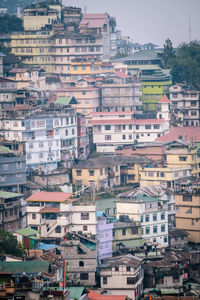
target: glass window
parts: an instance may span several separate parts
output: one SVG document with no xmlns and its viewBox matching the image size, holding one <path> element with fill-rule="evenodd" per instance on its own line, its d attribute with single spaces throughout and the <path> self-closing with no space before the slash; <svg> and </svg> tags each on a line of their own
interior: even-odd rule
<svg viewBox="0 0 200 300">
<path fill-rule="evenodd" d="M 165 224 L 162 224 L 161 227 L 161 232 L 165 232 Z"/>
<path fill-rule="evenodd" d="M 149 215 L 147 215 L 149 214 L 145 215 L 145 221 L 148 222 L 149 222 Z"/>
</svg>

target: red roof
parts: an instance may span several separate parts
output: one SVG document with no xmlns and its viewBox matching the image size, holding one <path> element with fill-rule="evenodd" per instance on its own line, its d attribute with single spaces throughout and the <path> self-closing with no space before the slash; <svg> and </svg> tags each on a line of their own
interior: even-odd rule
<svg viewBox="0 0 200 300">
<path fill-rule="evenodd" d="M 170 142 L 178 139 L 182 139 L 184 141 L 196 142 L 200 142 L 200 127 L 171 127 L 169 133 L 156 139 L 156 141 L 165 142 Z"/>
<path fill-rule="evenodd" d="M 72 195 L 72 193 L 56 192 L 36 192 L 28 198 L 27 197 L 26 201 L 31 201 L 48 202 L 64 202 L 69 199 Z"/>
<path fill-rule="evenodd" d="M 118 119 L 112 120 L 108 119 L 110 120 L 91 120 L 90 123 L 92 125 L 110 125 L 114 124 L 114 125 L 120 124 L 124 125 L 122 124 L 134 124 L 134 120 L 132 119 Z"/>
<path fill-rule="evenodd" d="M 125 72 L 117 71 L 113 74 L 115 74 L 120 77 L 123 78 L 127 78 L 132 77 L 130 75 L 126 75 Z"/>
<path fill-rule="evenodd" d="M 99 28 L 103 27 L 103 26 L 107 20 L 107 15 L 105 14 L 85 14 L 82 19 L 80 23 L 80 27 L 84 25 L 85 25 L 89 28 Z"/>
<path fill-rule="evenodd" d="M 10 70 L 9 73 L 21 73 L 30 72 L 30 70 L 26 68 L 14 68 Z"/>
<path fill-rule="evenodd" d="M 165 120 L 163 119 L 136 119 L 135 118 L 134 123 L 138 125 L 139 124 L 161 124 L 165 122 Z"/>
<path fill-rule="evenodd" d="M 108 115 L 129 115 L 134 114 L 134 111 L 116 111 L 118 112 L 114 111 L 109 111 L 111 112 L 92 112 L 89 114 L 93 116 Z"/>
<path fill-rule="evenodd" d="M 45 207 L 41 209 L 40 212 L 41 213 L 59 213 L 60 212 L 60 208 L 54 207 Z"/>
<path fill-rule="evenodd" d="M 98 299 L 105 300 L 103 299 L 108 300 L 126 300 L 127 298 L 127 296 L 125 295 L 106 295 L 100 294 L 91 290 L 89 290 L 88 297 L 89 300 L 100 300 Z"/>
<path fill-rule="evenodd" d="M 171 102 L 166 95 L 164 95 L 160 102 L 161 103 L 171 103 Z"/>
<path fill-rule="evenodd" d="M 107 125 L 118 124 L 137 124 L 135 125 L 144 124 L 161 124 L 165 122 L 165 120 L 163 119 L 117 119 L 113 120 L 109 119 L 107 120 L 103 119 L 105 120 L 91 120 L 90 123 L 92 125 L 102 125 L 109 124 Z"/>
</svg>

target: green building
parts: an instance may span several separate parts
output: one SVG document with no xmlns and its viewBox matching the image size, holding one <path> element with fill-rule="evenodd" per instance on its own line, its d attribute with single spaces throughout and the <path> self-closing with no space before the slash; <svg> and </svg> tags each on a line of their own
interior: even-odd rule
<svg viewBox="0 0 200 300">
<path fill-rule="evenodd" d="M 145 111 L 152 110 L 156 110 L 156 104 L 163 98 L 164 94 L 168 94 L 169 88 L 172 84 L 171 76 L 169 70 L 164 70 L 160 68 L 162 60 L 161 55 L 163 49 L 155 49 L 153 50 L 145 50 L 139 51 L 130 56 L 126 57 L 123 61 L 126 66 L 127 64 L 127 72 L 140 78 L 142 82 L 142 98 L 143 108 Z"/>
</svg>

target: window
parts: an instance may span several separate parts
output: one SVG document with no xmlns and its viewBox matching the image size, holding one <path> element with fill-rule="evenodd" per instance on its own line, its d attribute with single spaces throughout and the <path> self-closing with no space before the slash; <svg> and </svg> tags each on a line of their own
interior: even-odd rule
<svg viewBox="0 0 200 300">
<path fill-rule="evenodd" d="M 13 209 L 10 209 L 10 216 L 13 216 Z"/>
<path fill-rule="evenodd" d="M 126 229 L 124 227 L 122 230 L 122 234 L 123 236 L 126 235 Z"/>
<path fill-rule="evenodd" d="M 141 224 L 143 221 L 143 215 L 141 215 Z"/>
<path fill-rule="evenodd" d="M 34 144 L 33 143 L 29 143 L 29 149 L 33 149 L 34 148 Z"/>
<path fill-rule="evenodd" d="M 88 273 L 80 273 L 80 280 L 88 280 L 89 278 L 89 277 Z"/>
<path fill-rule="evenodd" d="M 151 129 L 151 125 L 145 125 L 145 129 Z"/>
<path fill-rule="evenodd" d="M 5 182 L 6 178 L 6 176 L 5 175 L 1 175 L 0 178 L 0 182 Z"/>
<path fill-rule="evenodd" d="M 76 170 L 76 174 L 77 176 L 81 176 L 82 172 L 82 170 Z"/>
<path fill-rule="evenodd" d="M 126 125 L 122 125 L 122 130 L 126 130 Z"/>
<path fill-rule="evenodd" d="M 129 140 L 133 139 L 132 138 L 132 134 L 129 134 Z"/>
<path fill-rule="evenodd" d="M 165 224 L 162 224 L 161 227 L 161 232 L 165 232 Z"/>
<path fill-rule="evenodd" d="M 39 148 L 41 148 L 45 145 L 44 144 L 43 142 L 39 142 Z"/>
<path fill-rule="evenodd" d="M 39 153 L 39 157 L 40 159 L 43 158 L 43 153 Z"/>
<path fill-rule="evenodd" d="M 164 243 L 167 243 L 168 239 L 167 240 L 167 236 L 164 236 Z"/>
<path fill-rule="evenodd" d="M 94 176 L 94 170 L 89 170 L 89 176 Z"/>
<path fill-rule="evenodd" d="M 161 172 L 160 175 L 160 177 L 165 177 L 165 173 L 163 172 Z"/>
<path fill-rule="evenodd" d="M 8 170 L 8 164 L 3 164 L 3 170 Z"/>
<path fill-rule="evenodd" d="M 145 216 L 145 221 L 148 222 L 149 222 L 149 215 L 147 213 Z"/>
<path fill-rule="evenodd" d="M 180 156 L 179 159 L 179 161 L 187 161 L 187 157 L 185 156 Z"/>
<path fill-rule="evenodd" d="M 34 214 L 36 213 L 32 214 L 32 219 L 34 219 L 35 221 L 36 217 L 36 214 Z"/>
<path fill-rule="evenodd" d="M 131 271 L 131 267 L 126 267 L 126 271 L 129 272 Z"/>
<path fill-rule="evenodd" d="M 55 229 L 55 233 L 61 233 L 61 226 L 57 226 Z"/>
<path fill-rule="evenodd" d="M 154 177 L 154 172 L 148 172 L 148 176 L 150 177 Z"/>
<path fill-rule="evenodd" d="M 192 202 L 192 195 L 183 195 L 182 201 L 183 199 L 184 203 L 185 201 L 188 202 Z"/>
<path fill-rule="evenodd" d="M 111 130 L 111 125 L 105 125 L 105 130 Z"/>
<path fill-rule="evenodd" d="M 111 140 L 111 135 L 105 135 L 105 140 Z"/>
<path fill-rule="evenodd" d="M 115 267 L 115 271 L 118 272 L 119 271 L 119 267 Z"/>
<path fill-rule="evenodd" d="M 138 228 L 137 227 L 133 227 L 131 230 L 132 234 L 138 234 Z"/>
<path fill-rule="evenodd" d="M 157 221 L 157 213 L 154 213 L 153 216 L 153 221 Z"/>
<path fill-rule="evenodd" d="M 154 125 L 154 129 L 159 129 L 160 127 L 160 125 L 156 124 Z"/>
<path fill-rule="evenodd" d="M 85 212 L 86 213 L 81 213 L 81 220 L 89 220 L 89 213 Z"/>
<path fill-rule="evenodd" d="M 122 139 L 125 140 L 126 140 L 126 135 L 122 135 Z"/>
<path fill-rule="evenodd" d="M 161 212 L 161 220 L 165 220 L 165 212 Z"/>
<path fill-rule="evenodd" d="M 107 284 L 107 277 L 103 277 L 103 284 Z"/>
<path fill-rule="evenodd" d="M 87 231 L 88 230 L 88 226 L 87 225 L 83 225 L 83 231 Z"/>
<path fill-rule="evenodd" d="M 136 125 L 136 130 L 139 130 L 139 125 Z"/>
<path fill-rule="evenodd" d="M 153 233 L 157 233 L 157 226 L 153 226 Z"/>
<path fill-rule="evenodd" d="M 76 134 L 75 133 L 74 127 L 72 130 L 72 135 Z"/>
<path fill-rule="evenodd" d="M 145 228 L 145 233 L 148 235 L 150 232 L 150 228 L 148 227 Z"/>
<path fill-rule="evenodd" d="M 79 261 L 79 265 L 80 267 L 84 266 L 84 262 L 83 261 Z"/>
<path fill-rule="evenodd" d="M 132 125 L 129 125 L 129 130 L 132 130 Z"/>
<path fill-rule="evenodd" d="M 136 283 L 134 282 L 136 282 L 134 277 L 127 277 L 127 285 L 131 285 Z"/>
</svg>

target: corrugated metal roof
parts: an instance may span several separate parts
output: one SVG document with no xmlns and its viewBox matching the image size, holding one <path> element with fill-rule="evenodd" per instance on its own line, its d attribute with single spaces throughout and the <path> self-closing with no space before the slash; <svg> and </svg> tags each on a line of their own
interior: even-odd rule
<svg viewBox="0 0 200 300">
<path fill-rule="evenodd" d="M 36 192 L 28 198 L 27 197 L 26 201 L 31 201 L 48 202 L 64 202 L 69 199 L 72 195 L 72 193 L 56 192 Z"/>
<path fill-rule="evenodd" d="M 48 272 L 49 266 L 49 262 L 43 261 L 23 261 L 11 262 L 7 262 L 3 261 L 2 263 L 0 260 L 0 274 L 7 274 L 26 273 L 31 273 Z"/>
<path fill-rule="evenodd" d="M 0 191 L 0 198 L 6 199 L 13 198 L 21 197 L 24 195 L 21 194 L 9 192 Z"/>
<path fill-rule="evenodd" d="M 184 141 L 196 142 L 200 142 L 200 127 L 195 127 L 191 126 L 193 127 L 171 127 L 169 133 L 156 139 L 156 141 L 167 142 L 175 141 L 176 140 L 181 139 Z"/>
<path fill-rule="evenodd" d="M 29 227 L 21 229 L 15 231 L 15 233 L 19 234 L 23 236 L 30 237 L 28 236 L 33 236 L 38 234 L 38 231 L 35 230 Z"/>
</svg>

